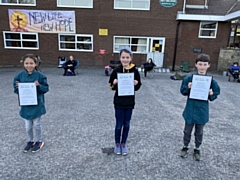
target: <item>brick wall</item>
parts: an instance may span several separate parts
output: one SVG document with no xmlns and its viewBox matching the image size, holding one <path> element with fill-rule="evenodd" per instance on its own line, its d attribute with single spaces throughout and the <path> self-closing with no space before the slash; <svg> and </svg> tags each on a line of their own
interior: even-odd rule
<svg viewBox="0 0 240 180">
<path fill-rule="evenodd" d="M 217 38 L 212 39 L 206 38 L 198 38 L 199 28 L 200 22 L 181 22 L 180 29 L 179 41 L 178 46 L 176 62 L 176 65 L 180 65 L 181 60 L 182 61 L 189 61 L 190 65 L 194 65 L 196 57 L 201 53 L 195 53 L 193 52 L 193 48 L 202 48 L 202 53 L 204 53 L 210 55 L 211 59 L 211 65 L 210 69 L 213 70 L 217 70 L 218 58 L 220 49 L 227 46 L 228 39 L 230 31 L 230 23 L 219 23 L 218 25 Z"/>
<path fill-rule="evenodd" d="M 59 51 L 58 44 L 58 34 L 38 33 L 40 50 L 15 50 L 4 49 L 2 33 L 0 36 L 0 52 L 4 58 L 0 62 L 0 67 L 9 65 L 14 66 L 20 65 L 19 60 L 25 53 L 33 53 L 39 55 L 43 62 L 43 66 L 58 66 L 58 56 L 67 56 L 72 55 L 80 60 L 81 65 L 102 66 L 108 64 L 111 59 L 118 59 L 118 54 L 113 54 L 113 36 L 136 36 L 159 37 L 165 37 L 165 52 L 168 56 L 167 67 L 171 66 L 173 62 L 174 48 L 177 24 L 176 17 L 177 12 L 182 10 L 183 5 L 183 1 L 178 1 L 177 5 L 171 8 L 166 8 L 161 6 L 158 1 L 151 1 L 150 11 L 120 10 L 113 10 L 113 0 L 102 0 L 94 1 L 94 9 L 70 8 L 60 8 L 56 7 L 56 1 L 48 0 L 37 0 L 37 7 L 17 6 L 0 6 L 0 16 L 3 21 L 1 21 L 0 28 L 1 31 L 9 31 L 8 16 L 8 9 L 28 9 L 51 10 L 75 10 L 76 22 L 76 34 L 93 34 L 93 38 L 94 52 Z M 180 27 L 178 48 L 177 50 L 176 65 L 179 65 L 181 60 L 194 60 L 197 54 L 192 52 L 194 47 L 201 47 L 204 53 L 210 54 L 213 60 L 212 63 L 212 67 L 217 67 L 217 62 L 213 59 L 217 59 L 220 47 L 227 47 L 228 38 L 230 27 L 229 23 L 223 23 L 219 24 L 217 39 L 198 39 L 199 22 L 181 22 Z M 138 66 L 146 59 L 146 55 L 140 54 L 134 54 L 133 60 Z M 108 29 L 108 36 L 99 36 L 98 32 L 100 27 Z M 106 49 L 106 55 L 99 55 L 99 49 Z"/>
<path fill-rule="evenodd" d="M 211 0 L 186 0 L 186 5 L 205 5 L 205 1 L 209 2 Z"/>
</svg>

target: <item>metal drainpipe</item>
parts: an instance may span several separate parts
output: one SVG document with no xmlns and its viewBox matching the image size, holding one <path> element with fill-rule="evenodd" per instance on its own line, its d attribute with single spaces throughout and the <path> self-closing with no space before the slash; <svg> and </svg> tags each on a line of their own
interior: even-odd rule
<svg viewBox="0 0 240 180">
<path fill-rule="evenodd" d="M 174 50 L 174 54 L 172 67 L 172 71 L 175 71 L 175 67 L 176 57 L 177 50 L 178 38 L 179 28 L 181 21 L 178 21 L 177 27 L 176 30 L 175 45 Z"/>
</svg>

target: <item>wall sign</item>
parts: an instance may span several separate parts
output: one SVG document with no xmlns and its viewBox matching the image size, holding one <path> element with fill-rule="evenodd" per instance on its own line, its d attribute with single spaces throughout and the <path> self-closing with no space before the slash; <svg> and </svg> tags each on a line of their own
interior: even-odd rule
<svg viewBox="0 0 240 180">
<path fill-rule="evenodd" d="M 193 52 L 196 53 L 202 53 L 202 48 L 193 48 Z"/>
<path fill-rule="evenodd" d="M 160 5 L 162 5 L 164 7 L 172 7 L 176 5 L 177 4 L 177 0 L 159 0 Z"/>
</svg>

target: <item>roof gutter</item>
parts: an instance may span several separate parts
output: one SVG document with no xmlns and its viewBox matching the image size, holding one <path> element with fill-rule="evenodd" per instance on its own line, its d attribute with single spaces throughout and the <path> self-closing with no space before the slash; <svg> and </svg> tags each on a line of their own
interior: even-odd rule
<svg viewBox="0 0 240 180">
<path fill-rule="evenodd" d="M 233 19 L 239 18 L 240 16 L 240 11 L 236 11 L 236 12 L 221 16 L 219 15 L 207 15 L 191 14 L 185 14 L 182 12 L 178 12 L 176 20 L 180 20 L 197 21 L 217 21 L 221 22 L 220 21 L 224 22 L 225 21 L 229 21 Z"/>
</svg>

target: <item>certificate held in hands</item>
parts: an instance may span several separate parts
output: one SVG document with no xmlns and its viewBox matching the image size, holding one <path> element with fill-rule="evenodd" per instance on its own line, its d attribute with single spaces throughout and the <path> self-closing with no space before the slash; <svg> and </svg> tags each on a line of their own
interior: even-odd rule
<svg viewBox="0 0 240 180">
<path fill-rule="evenodd" d="M 189 98 L 192 99 L 203 100 L 207 101 L 208 99 L 210 87 L 211 86 L 212 76 L 195 75 L 193 75 L 192 79 L 192 83 Z"/>
<path fill-rule="evenodd" d="M 18 87 L 19 103 L 20 106 L 35 105 L 39 104 L 38 103 L 37 98 L 37 93 L 36 84 L 34 83 L 18 83 Z"/>
<path fill-rule="evenodd" d="M 118 96 L 129 96 L 134 95 L 134 73 L 119 73 L 117 74 L 118 82 Z"/>
</svg>

